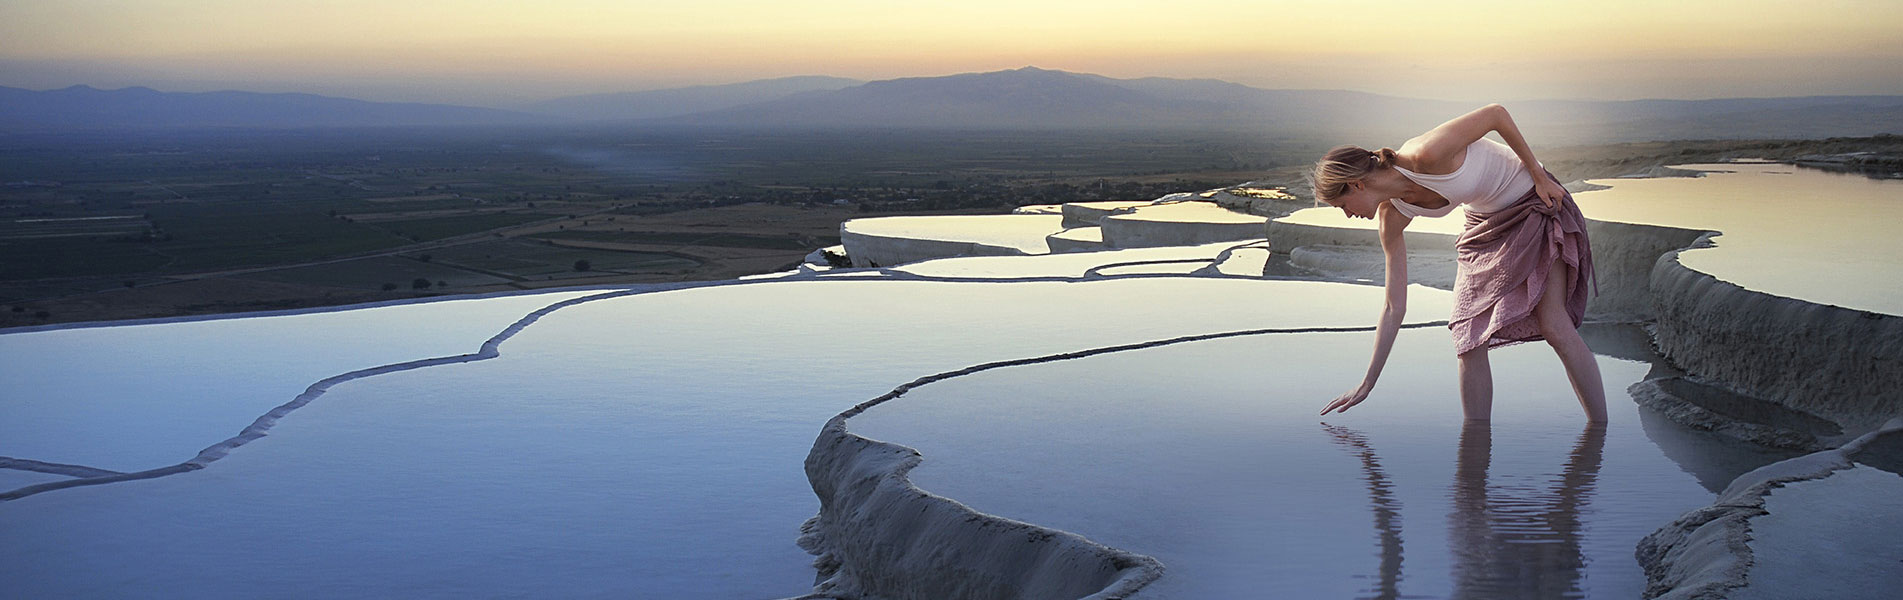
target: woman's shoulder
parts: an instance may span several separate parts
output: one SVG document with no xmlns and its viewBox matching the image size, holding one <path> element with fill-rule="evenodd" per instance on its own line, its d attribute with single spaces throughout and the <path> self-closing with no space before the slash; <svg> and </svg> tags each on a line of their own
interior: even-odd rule
<svg viewBox="0 0 1903 600">
<path fill-rule="evenodd" d="M 1397 162 L 1401 167 L 1415 173 L 1440 175 L 1454 172 L 1462 165 L 1467 154 L 1467 150 L 1472 144 L 1464 147 L 1435 151 L 1433 145 L 1427 143 L 1427 133 L 1407 140 L 1396 150 Z M 1483 139 L 1474 143 L 1480 143 Z"/>
</svg>

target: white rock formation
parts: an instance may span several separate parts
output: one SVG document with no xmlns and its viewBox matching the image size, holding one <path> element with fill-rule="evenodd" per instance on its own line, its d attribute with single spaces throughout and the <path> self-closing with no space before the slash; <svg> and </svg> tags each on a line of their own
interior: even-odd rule
<svg viewBox="0 0 1903 600">
<path fill-rule="evenodd" d="M 1012 215 L 941 216 L 899 216 L 849 220 L 841 224 L 841 240 L 854 266 L 890 266 L 928 259 L 955 256 L 998 256 L 1044 254 L 1050 251 L 1044 238 L 1063 229 L 1061 216 L 1044 214 Z"/>
<path fill-rule="evenodd" d="M 1128 212 L 1106 215 L 1099 220 L 1105 242 L 1112 247 L 1127 248 L 1192 245 L 1225 241 L 1265 239 L 1267 217 L 1234 212 L 1209 202 L 1187 201 L 1138 207 Z"/>
</svg>

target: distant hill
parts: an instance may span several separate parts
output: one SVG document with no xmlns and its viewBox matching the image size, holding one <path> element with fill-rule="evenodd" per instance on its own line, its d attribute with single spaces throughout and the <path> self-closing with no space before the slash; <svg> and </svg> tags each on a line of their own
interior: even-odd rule
<svg viewBox="0 0 1903 600">
<path fill-rule="evenodd" d="M 530 123 L 542 118 L 522 113 L 487 108 L 417 103 L 384 103 L 297 93 L 261 93 L 238 91 L 222 91 L 197 93 L 163 92 L 143 87 L 103 90 L 81 85 L 41 92 L 0 86 L 0 129 L 97 129 L 187 127 L 250 127 L 259 128 Z"/>
<path fill-rule="evenodd" d="M 40 129 L 215 126 L 264 127 L 509 124 L 618 121 L 627 126 L 706 127 L 748 129 L 818 129 L 863 128 L 993 130 L 1109 129 L 1249 132 L 1372 145 L 1392 145 L 1476 107 L 1476 103 L 1416 99 L 1340 90 L 1263 89 L 1219 80 L 1154 78 L 1124 79 L 1027 67 L 1013 70 L 863 82 L 835 77 L 791 77 L 734 84 L 560 98 L 529 105 L 524 112 L 447 105 L 379 103 L 302 94 L 263 94 L 247 92 L 167 93 L 139 87 L 108 91 L 82 86 L 40 92 L 0 87 L 0 129 Z M 1844 137 L 1903 132 L 1903 96 L 1817 96 L 1811 97 L 1612 101 L 1531 101 L 1507 103 L 1517 120 L 1544 144 L 1557 145 L 1684 139 L 1801 138 Z"/>
<path fill-rule="evenodd" d="M 827 92 L 811 92 L 774 100 L 661 120 L 668 123 L 745 128 L 825 128 L 850 127 L 974 129 L 1065 129 L 1088 128 L 1236 130 L 1342 139 L 1344 143 L 1393 144 L 1474 108 L 1478 104 L 1405 98 L 1341 90 L 1287 90 L 1263 89 L 1218 80 L 1154 78 L 1120 79 L 1027 67 L 1013 70 L 879 81 Z M 1552 143 L 1593 143 L 1696 138 L 1823 137 L 1903 132 L 1903 96 L 1822 96 L 1814 97 L 1689 100 L 1593 101 L 1532 101 L 1509 103 L 1517 120 Z"/>
<path fill-rule="evenodd" d="M 1115 126 L 1178 127 L 1220 122 L 1233 118 L 1228 105 L 1191 98 L 1170 97 L 1123 87 L 1106 78 L 1030 68 L 1007 71 L 875 81 L 829 92 L 812 92 L 764 102 L 693 114 L 668 121 L 680 123 L 746 127 L 912 127 L 953 129 L 1090 128 Z"/>
<path fill-rule="evenodd" d="M 708 85 L 646 91 L 581 95 L 552 99 L 523 106 L 524 111 L 578 120 L 628 120 L 670 117 L 727 108 L 744 104 L 769 101 L 804 92 L 837 90 L 866 83 L 861 80 L 821 76 L 796 76 L 722 85 Z"/>
<path fill-rule="evenodd" d="M 1403 131 L 1430 127 L 1472 107 L 1466 104 L 1402 98 L 1338 90 L 1266 90 L 1218 80 L 1153 78 L 1123 79 L 1027 67 L 1013 70 L 877 81 L 829 92 L 807 93 L 776 100 L 693 114 L 665 120 L 676 123 L 734 127 L 803 128 L 862 127 L 972 129 L 1071 129 L 1082 128 L 1255 130 L 1297 133 Z"/>
</svg>

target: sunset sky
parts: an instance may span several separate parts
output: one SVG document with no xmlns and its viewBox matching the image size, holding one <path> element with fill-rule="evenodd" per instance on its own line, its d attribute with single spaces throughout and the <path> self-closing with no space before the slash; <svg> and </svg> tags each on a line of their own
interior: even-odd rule
<svg viewBox="0 0 1903 600">
<path fill-rule="evenodd" d="M 1903 94 L 1903 0 L 1614 0 L 1574 3 L 1528 1 L 1398 2 L 1379 0 L 1308 2 L 1181 0 L 1175 2 L 984 0 L 898 2 L 890 0 L 770 1 L 714 0 L 687 1 L 211 0 L 6 0 L 0 3 L 0 85 L 44 89 L 83 83 L 99 87 L 143 85 L 169 91 L 228 89 L 307 92 L 372 99 L 501 106 L 577 93 L 638 90 L 796 75 L 826 75 L 872 79 L 997 70 L 1029 65 L 1118 77 L 1210 77 L 1267 88 L 1327 88 L 1455 100 L 1691 98 L 1841 94 Z"/>
</svg>

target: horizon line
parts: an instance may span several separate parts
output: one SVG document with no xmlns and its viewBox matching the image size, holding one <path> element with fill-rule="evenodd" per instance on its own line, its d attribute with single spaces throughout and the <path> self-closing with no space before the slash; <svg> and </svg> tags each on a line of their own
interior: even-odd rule
<svg viewBox="0 0 1903 600">
<path fill-rule="evenodd" d="M 1785 95 L 1706 96 L 1683 98 L 1652 96 L 1611 99 L 1599 99 L 1568 97 L 1526 97 L 1485 101 L 1476 99 L 1412 96 L 1344 88 L 1263 87 L 1214 77 L 1180 77 L 1164 75 L 1147 75 L 1135 77 L 1115 77 L 1093 73 L 1027 65 L 1019 68 L 982 71 L 962 71 L 933 75 L 910 75 L 877 79 L 867 79 L 815 73 L 770 76 L 717 83 L 706 83 L 557 95 L 534 100 L 500 103 L 463 104 L 437 101 L 375 99 L 320 91 L 300 90 L 266 91 L 239 88 L 189 89 L 160 89 L 151 84 L 127 85 L 120 87 L 102 87 L 85 82 L 41 89 L 0 84 L 1 87 L 40 93 L 82 88 L 108 92 L 140 89 L 169 94 L 243 93 L 265 95 L 305 95 L 386 104 L 413 104 L 453 106 L 515 111 L 542 102 L 571 98 L 723 87 L 770 81 L 806 78 L 840 79 L 858 82 L 843 89 L 879 82 L 918 79 L 930 79 L 1027 71 L 1040 71 L 1127 81 L 1150 79 L 1217 82 L 1265 91 L 1356 93 L 1406 100 L 1443 102 L 1579 102 L 1602 103 L 1643 102 L 1687 102 L 1725 100 L 1822 98 L 1880 98 L 1903 97 L 1903 93 L 1836 93 Z M 268 89 L 273 82 L 255 81 Z"/>
</svg>

